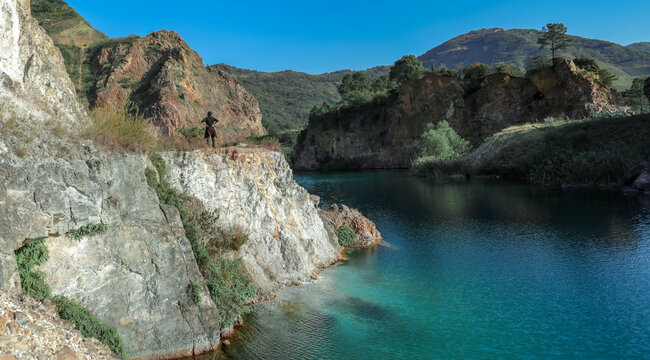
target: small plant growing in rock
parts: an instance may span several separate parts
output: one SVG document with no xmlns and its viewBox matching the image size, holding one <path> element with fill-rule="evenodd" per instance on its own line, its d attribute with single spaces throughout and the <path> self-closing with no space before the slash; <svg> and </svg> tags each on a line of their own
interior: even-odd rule
<svg viewBox="0 0 650 360">
<path fill-rule="evenodd" d="M 107 228 L 107 226 L 103 224 L 90 224 L 77 229 L 67 232 L 67 235 L 78 241 L 85 237 L 95 236 L 105 232 Z"/>
<path fill-rule="evenodd" d="M 52 300 L 60 317 L 73 323 L 84 337 L 93 337 L 105 344 L 117 355 L 125 359 L 127 358 L 125 352 L 123 343 L 115 327 L 99 320 L 88 310 L 73 301 L 61 296 L 55 296 Z"/>
<path fill-rule="evenodd" d="M 49 252 L 44 242 L 44 238 L 27 244 L 15 251 L 19 273 L 21 280 L 21 285 L 24 293 L 41 299 L 48 298 L 51 294 L 51 288 L 45 281 L 45 274 L 41 271 L 33 269 L 36 266 L 44 264 L 49 258 Z"/>
<path fill-rule="evenodd" d="M 200 284 L 195 282 L 190 282 L 188 290 L 189 294 L 193 301 L 195 305 L 200 306 L 201 300 L 202 302 L 201 290 L 201 286 Z"/>
<path fill-rule="evenodd" d="M 344 246 L 349 246 L 354 244 L 357 240 L 356 235 L 354 231 L 351 227 L 344 225 L 342 225 L 337 231 L 338 241 L 339 245 Z"/>
</svg>

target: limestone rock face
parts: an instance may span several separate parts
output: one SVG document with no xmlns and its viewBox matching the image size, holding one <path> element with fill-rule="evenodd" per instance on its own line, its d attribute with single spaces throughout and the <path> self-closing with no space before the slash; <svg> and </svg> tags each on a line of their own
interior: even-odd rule
<svg viewBox="0 0 650 360">
<path fill-rule="evenodd" d="M 248 241 L 238 250 L 249 274 L 264 296 L 284 285 L 291 285 L 308 279 L 316 268 L 326 266 L 337 260 L 338 243 L 329 238 L 322 221 L 306 190 L 296 184 L 292 177 L 292 172 L 281 153 L 262 149 L 228 148 L 214 151 L 170 152 L 162 154 L 167 164 L 168 180 L 175 188 L 201 200 L 208 211 L 216 211 L 223 226 L 236 226 L 247 231 L 250 235 Z"/>
<path fill-rule="evenodd" d="M 44 124 L 53 121 L 69 127 L 83 119 L 86 115 L 83 109 L 76 99 L 75 90 L 67 75 L 61 54 L 45 32 L 31 16 L 29 0 L 0 0 L 0 117 L 5 118 L 15 113 L 30 113 L 36 119 Z"/>
<path fill-rule="evenodd" d="M 326 114 L 313 120 L 300 135 L 293 155 L 294 169 L 378 168 L 407 168 L 410 164 L 413 141 L 421 135 L 427 123 L 448 122 L 457 133 L 475 144 L 509 126 L 540 121 L 547 117 L 572 118 L 585 118 L 594 113 L 615 111 L 624 109 L 622 99 L 616 92 L 601 83 L 591 74 L 584 74 L 570 61 L 558 61 L 556 65 L 533 74 L 528 78 L 519 78 L 504 74 L 494 74 L 486 77 L 478 84 L 448 76 L 428 76 L 422 79 L 406 81 L 381 105 L 353 110 L 343 109 L 337 114 Z"/>
<path fill-rule="evenodd" d="M 222 71 L 206 67 L 202 59 L 176 32 L 163 30 L 154 32 L 143 38 L 135 38 L 103 47 L 95 53 L 92 59 L 92 71 L 96 77 L 94 89 L 89 99 L 91 107 L 112 106 L 121 108 L 138 109 L 145 117 L 150 117 L 163 135 L 170 135 L 180 128 L 198 126 L 208 111 L 212 111 L 219 122 L 216 126 L 219 134 L 223 139 L 241 138 L 251 135 L 262 135 L 266 133 L 261 122 L 261 112 L 256 99 L 246 91 L 236 78 Z"/>
<path fill-rule="evenodd" d="M 327 210 L 321 209 L 319 211 L 329 235 L 333 239 L 338 239 L 337 231 L 341 226 L 346 225 L 353 229 L 357 238 L 357 242 L 351 247 L 370 247 L 375 246 L 381 243 L 383 239 L 380 233 L 376 228 L 375 224 L 363 215 L 356 209 L 352 209 L 344 205 L 340 205 L 332 204 Z"/>
<path fill-rule="evenodd" d="M 191 355 L 194 351 L 207 350 L 220 341 L 216 307 L 209 299 L 207 288 L 203 288 L 201 308 L 194 305 L 187 292 L 190 282 L 204 283 L 185 235 L 176 209 L 160 204 L 154 191 L 148 186 L 144 174 L 149 159 L 142 155 L 124 155 L 106 156 L 84 148 L 74 151 L 81 155 L 76 158 L 55 158 L 41 155 L 22 158 L 6 153 L 0 161 L 0 177 L 2 181 L 0 195 L 0 243 L 3 261 L 11 263 L 9 268 L 3 262 L 0 284 L 3 289 L 20 290 L 13 252 L 32 239 L 45 238 L 50 254 L 48 262 L 41 266 L 54 295 L 64 295 L 80 303 L 99 318 L 116 326 L 130 356 Z M 103 223 L 109 228 L 105 233 L 77 241 L 63 234 L 85 225 Z"/>
</svg>

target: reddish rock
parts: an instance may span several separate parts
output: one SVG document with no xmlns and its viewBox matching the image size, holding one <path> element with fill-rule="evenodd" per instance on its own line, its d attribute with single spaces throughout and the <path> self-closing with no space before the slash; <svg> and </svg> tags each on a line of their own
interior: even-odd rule
<svg viewBox="0 0 650 360">
<path fill-rule="evenodd" d="M 351 247 L 370 247 L 375 246 L 381 243 L 383 239 L 380 233 L 373 222 L 364 216 L 356 209 L 349 208 L 345 205 L 340 205 L 333 204 L 327 210 L 319 209 L 319 213 L 330 238 L 337 241 L 338 238 L 336 233 L 340 226 L 346 225 L 353 229 L 357 237 L 357 242 Z"/>
<path fill-rule="evenodd" d="M 92 68 L 96 79 L 94 89 L 89 98 L 90 107 L 114 106 L 120 108 L 135 109 L 150 119 L 163 135 L 173 135 L 177 129 L 198 126 L 208 111 L 212 111 L 219 122 L 216 126 L 218 133 L 223 141 L 254 135 L 262 135 L 266 133 L 261 121 L 262 116 L 256 99 L 248 93 L 234 76 L 220 70 L 216 70 L 205 66 L 201 57 L 174 31 L 163 30 L 151 33 L 145 37 L 122 42 L 103 47 L 92 56 Z"/>
</svg>

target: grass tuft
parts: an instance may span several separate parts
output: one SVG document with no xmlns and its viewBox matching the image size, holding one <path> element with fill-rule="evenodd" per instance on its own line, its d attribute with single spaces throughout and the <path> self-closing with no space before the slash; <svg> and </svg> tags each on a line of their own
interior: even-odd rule
<svg viewBox="0 0 650 360">
<path fill-rule="evenodd" d="M 148 120 L 141 116 L 132 114 L 123 109 L 119 109 L 112 107 L 104 107 L 92 110 L 90 121 L 84 128 L 82 132 L 82 136 L 93 141 L 98 146 L 111 151 L 120 152 L 132 152 L 141 153 L 154 150 L 159 146 L 158 141 L 153 129 Z"/>
<path fill-rule="evenodd" d="M 69 236 L 78 241 L 85 237 L 89 237 L 101 234 L 105 232 L 107 228 L 107 226 L 103 224 L 91 224 L 84 226 L 75 230 L 72 230 L 66 233 Z"/>
</svg>

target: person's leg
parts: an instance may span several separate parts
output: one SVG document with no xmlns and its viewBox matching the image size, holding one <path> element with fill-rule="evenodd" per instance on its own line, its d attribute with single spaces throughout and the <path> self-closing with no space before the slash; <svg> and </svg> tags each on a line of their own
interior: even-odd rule
<svg viewBox="0 0 650 360">
<path fill-rule="evenodd" d="M 215 148 L 215 137 L 217 136 L 213 135 L 212 136 L 212 147 Z"/>
</svg>

